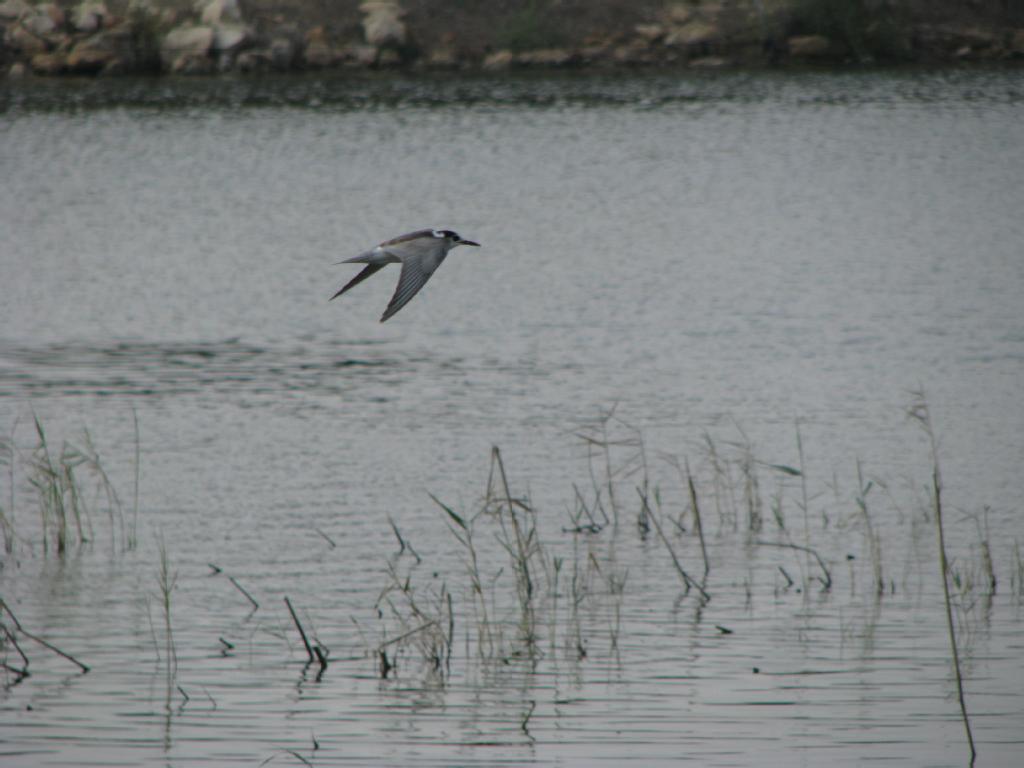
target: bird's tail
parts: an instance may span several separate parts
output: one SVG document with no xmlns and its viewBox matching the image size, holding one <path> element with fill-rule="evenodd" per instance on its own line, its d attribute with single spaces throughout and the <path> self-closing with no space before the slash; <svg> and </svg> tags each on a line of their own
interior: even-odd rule
<svg viewBox="0 0 1024 768">
<path fill-rule="evenodd" d="M 385 264 L 369 264 L 351 280 L 333 295 L 329 300 L 336 298 L 374 274 L 385 266 Z"/>
</svg>

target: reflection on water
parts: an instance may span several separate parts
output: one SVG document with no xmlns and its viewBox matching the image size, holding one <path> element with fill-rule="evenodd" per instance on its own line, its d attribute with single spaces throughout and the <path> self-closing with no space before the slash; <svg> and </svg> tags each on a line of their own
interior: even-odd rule
<svg viewBox="0 0 1024 768">
<path fill-rule="evenodd" d="M 967 71 L 487 78 L 378 76 L 1 83 L 0 430 L 15 442 L 0 473 L 0 502 L 18 537 L 0 566 L 0 594 L 26 627 L 91 664 L 89 674 L 29 643 L 30 677 L 7 676 L 0 702 L 0 755 L 13 765 L 303 764 L 402 765 L 622 764 L 783 765 L 879 760 L 959 764 L 966 751 L 955 705 L 927 489 L 932 468 L 923 436 L 903 418 L 910 391 L 925 386 L 939 433 L 967 693 L 982 761 L 1010 765 L 1021 747 L 1019 514 L 1024 346 L 1022 231 L 1022 89 L 1015 71 Z M 37 493 L 30 481 L 37 416 L 55 456 L 86 427 L 129 516 L 137 416 L 140 433 L 138 548 L 125 551 L 103 498 L 87 482 L 81 546 L 43 556 Z M 328 304 L 352 270 L 333 263 L 400 230 L 447 225 L 485 244 L 477 255 L 453 254 L 411 307 L 384 326 L 375 321 L 394 283 L 366 284 Z M 463 536 L 495 472 L 491 446 L 500 446 L 519 523 L 530 501 L 538 529 L 519 540 L 498 494 L 475 522 L 476 583 Z M 170 604 L 178 673 L 169 680 L 156 547 L 161 534 L 178 580 Z M 704 570 L 685 467 L 693 472 L 710 565 L 707 604 L 679 576 Z M 283 599 L 289 597 L 310 639 L 331 652 L 327 669 L 311 665 Z M 527 541 L 529 581 L 510 554 Z"/>
<path fill-rule="evenodd" d="M 380 369 L 382 379 L 387 371 L 406 375 L 422 360 L 389 358 L 380 345 L 372 342 L 343 345 L 326 352 L 299 345 L 286 349 L 269 349 L 231 339 L 223 342 L 168 344 L 122 342 L 109 346 L 53 344 L 35 348 L 19 347 L 3 350 L 3 367 L 0 371 L 0 396 L 149 395 L 173 395 L 214 391 L 265 392 L 314 388 L 330 392 L 339 392 L 338 371 L 344 369 Z"/>
</svg>

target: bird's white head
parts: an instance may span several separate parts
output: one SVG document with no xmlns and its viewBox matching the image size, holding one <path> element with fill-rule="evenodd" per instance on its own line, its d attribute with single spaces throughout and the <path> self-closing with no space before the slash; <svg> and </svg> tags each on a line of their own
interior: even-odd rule
<svg viewBox="0 0 1024 768">
<path fill-rule="evenodd" d="M 448 244 L 450 248 L 460 245 L 474 246 L 479 247 L 480 243 L 465 239 L 455 232 L 451 230 L 440 230 L 434 229 L 431 234 L 437 238 L 444 239 Z"/>
</svg>

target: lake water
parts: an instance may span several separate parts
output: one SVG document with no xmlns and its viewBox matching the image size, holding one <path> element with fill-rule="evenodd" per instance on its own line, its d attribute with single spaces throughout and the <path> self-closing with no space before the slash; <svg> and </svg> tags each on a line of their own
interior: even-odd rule
<svg viewBox="0 0 1024 768">
<path fill-rule="evenodd" d="M 0 701 L 0 756 L 9 765 L 606 765 L 807 766 L 835 763 L 967 764 L 937 563 L 928 438 L 906 411 L 923 388 L 937 438 L 966 693 L 981 765 L 1014 766 L 1024 748 L 1024 657 L 1021 564 L 1024 439 L 1024 81 L 1019 70 L 465 78 L 364 77 L 0 83 L 0 429 L 15 445 L 0 490 L 16 538 L 0 569 L 0 595 L 24 627 L 90 665 L 89 674 L 20 635 L 31 677 L 6 671 Z M 113 514 L 84 467 L 79 472 L 91 511 L 63 557 L 43 534 L 31 467 L 38 417 L 54 453 L 88 431 L 123 505 Z M 450 227 L 484 247 L 456 249 L 417 298 L 386 324 L 377 323 L 398 278 L 391 267 L 334 302 L 326 301 L 357 269 L 334 264 L 390 237 L 421 227 Z M 528 498 L 537 520 L 527 641 L 514 561 L 498 541 L 509 510 L 476 518 L 483 600 L 474 592 L 458 524 L 429 498 L 433 494 L 466 522 L 484 504 L 494 445 L 500 448 L 513 496 Z M 704 572 L 688 494 L 674 463 L 689 462 L 701 502 L 709 558 L 708 603 L 684 588 L 663 538 L 639 527 L 642 437 L 649 496 L 673 553 L 690 576 Z M 170 600 L 177 669 L 170 674 L 159 575 L 160 540 L 176 579 Z M 331 661 L 321 675 L 307 657 L 284 602 L 286 595 Z M 598 521 L 597 501 L 619 523 L 582 533 L 575 487 Z M 442 630 L 450 656 L 435 670 L 426 641 Z M 808 546 L 822 557 L 832 588 L 810 554 L 775 544 Z M 986 541 L 998 587 L 987 588 Z M 401 549 L 389 518 L 420 559 Z M 381 677 L 380 650 L 397 667 Z M 9 642 L 4 661 L 22 666 Z M 610 464 L 595 443 L 610 440 Z"/>
</svg>

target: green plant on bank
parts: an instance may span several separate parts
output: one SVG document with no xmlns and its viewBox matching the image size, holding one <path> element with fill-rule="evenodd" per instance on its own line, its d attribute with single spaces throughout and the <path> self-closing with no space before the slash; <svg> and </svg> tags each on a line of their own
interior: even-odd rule
<svg viewBox="0 0 1024 768">
<path fill-rule="evenodd" d="M 565 43 L 565 34 L 553 24 L 548 0 L 527 0 L 504 18 L 503 22 L 497 26 L 494 39 L 496 48 L 519 52 L 560 47 Z"/>
<path fill-rule="evenodd" d="M 798 0 L 792 8 L 789 29 L 790 34 L 809 35 L 822 35 L 844 46 L 857 60 L 878 59 L 906 59 L 910 53 L 908 26 L 897 4 L 884 0 Z"/>
<path fill-rule="evenodd" d="M 167 30 L 166 18 L 149 0 L 130 0 L 126 14 L 131 34 L 133 54 L 139 71 L 160 71 L 160 42 Z"/>
</svg>

